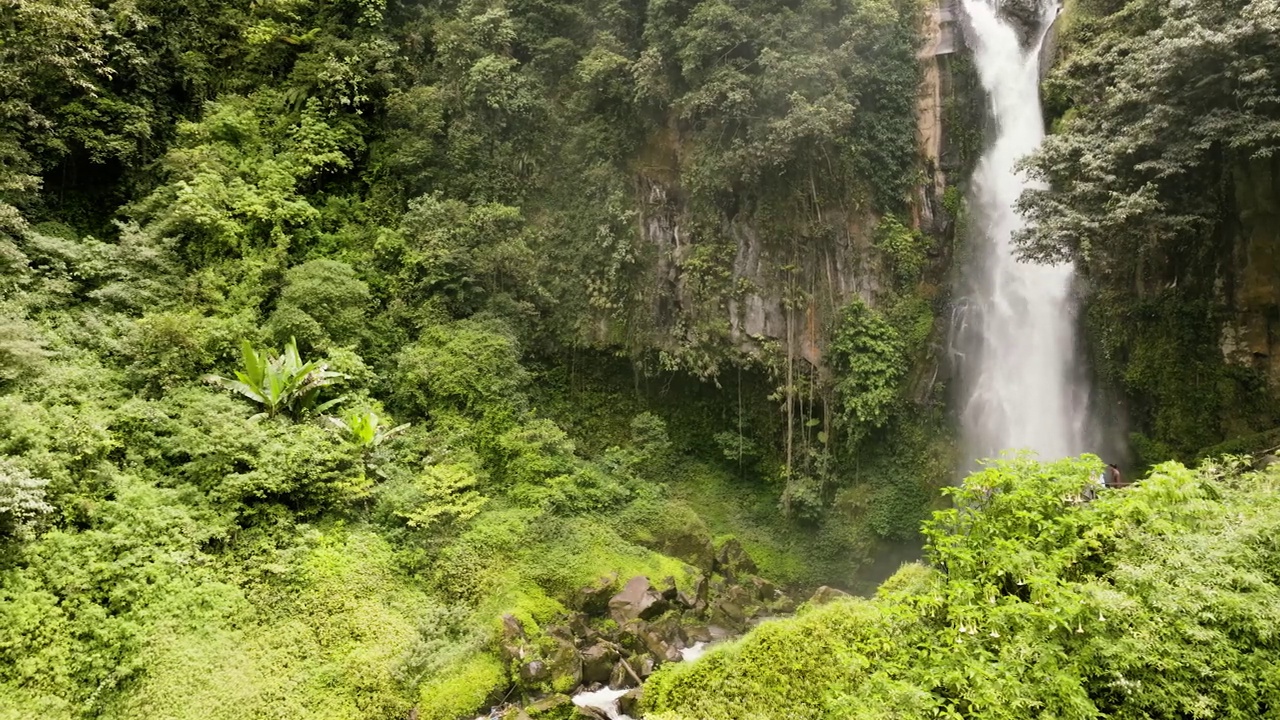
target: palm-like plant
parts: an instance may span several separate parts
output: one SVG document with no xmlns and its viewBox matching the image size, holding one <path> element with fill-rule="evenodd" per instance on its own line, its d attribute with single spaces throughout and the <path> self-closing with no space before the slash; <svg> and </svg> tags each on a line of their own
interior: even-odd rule
<svg viewBox="0 0 1280 720">
<path fill-rule="evenodd" d="M 381 416 L 372 410 L 362 413 L 350 413 L 344 417 L 328 417 L 329 421 L 349 438 L 353 444 L 366 449 L 375 449 L 391 438 L 407 429 L 410 425 L 406 423 L 395 427 L 389 427 Z"/>
<path fill-rule="evenodd" d="M 342 396 L 316 406 L 321 389 L 345 378 L 344 374 L 328 370 L 325 363 L 315 361 L 303 362 L 297 349 L 296 342 L 292 337 L 283 352 L 277 355 L 255 349 L 248 341 L 242 341 L 243 369 L 237 371 L 235 380 L 213 375 L 205 376 L 205 380 L 245 396 L 263 407 L 263 412 L 253 416 L 254 420 L 272 417 L 284 413 L 295 417 L 307 410 L 322 412 L 342 401 Z"/>
</svg>

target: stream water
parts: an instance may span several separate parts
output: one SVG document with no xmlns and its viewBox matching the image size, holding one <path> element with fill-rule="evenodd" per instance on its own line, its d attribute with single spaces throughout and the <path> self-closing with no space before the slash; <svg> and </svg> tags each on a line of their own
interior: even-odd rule
<svg viewBox="0 0 1280 720">
<path fill-rule="evenodd" d="M 1085 452 L 1088 387 L 1078 363 L 1072 286 L 1073 266 L 1031 264 L 1018 261 L 1011 238 L 1025 224 L 1014 203 L 1032 184 L 1016 164 L 1038 148 L 1045 136 L 1039 93 L 1039 55 L 1047 31 L 1059 9 L 1054 0 L 1042 0 L 1043 17 L 1030 42 L 1025 44 L 1012 24 L 999 15 L 990 0 L 961 0 L 969 20 L 969 40 L 994 125 L 993 138 L 975 168 L 970 196 L 972 261 L 965 294 L 957 306 L 951 346 L 961 374 L 962 427 L 968 458 L 991 457 L 1005 449 L 1030 449 L 1046 460 Z"/>
</svg>

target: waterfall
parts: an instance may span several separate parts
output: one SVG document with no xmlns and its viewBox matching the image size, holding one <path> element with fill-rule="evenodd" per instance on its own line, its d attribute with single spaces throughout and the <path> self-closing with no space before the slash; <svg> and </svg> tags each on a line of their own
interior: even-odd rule
<svg viewBox="0 0 1280 720">
<path fill-rule="evenodd" d="M 1084 452 L 1087 389 L 1078 372 L 1074 309 L 1071 292 L 1073 269 L 1068 263 L 1052 266 L 1018 262 L 1011 237 L 1025 223 L 1013 205 L 1025 189 L 1034 186 L 1015 164 L 1038 148 L 1045 136 L 1039 96 L 1039 54 L 1049 26 L 1058 9 L 1056 5 L 1044 8 L 1042 20 L 1027 48 L 1013 25 L 998 14 L 988 0 L 961 0 L 970 22 L 970 40 L 979 77 L 988 97 L 995 135 L 973 172 L 970 200 L 972 259 L 967 294 L 959 304 L 954 338 L 962 384 L 962 426 L 969 457 L 991 457 L 1003 450 L 1031 449 L 1047 460 Z"/>
</svg>

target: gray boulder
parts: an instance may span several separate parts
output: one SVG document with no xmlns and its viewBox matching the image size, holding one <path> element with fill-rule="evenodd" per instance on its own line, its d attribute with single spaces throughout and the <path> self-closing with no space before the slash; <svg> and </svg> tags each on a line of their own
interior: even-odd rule
<svg viewBox="0 0 1280 720">
<path fill-rule="evenodd" d="M 626 659 L 617 661 L 611 673 L 608 684 L 610 688 L 617 689 L 635 687 L 641 683 L 641 679 Z"/>
<path fill-rule="evenodd" d="M 646 577 L 638 576 L 629 580 L 622 590 L 610 599 L 608 604 L 610 616 L 621 626 L 632 620 L 641 619 L 647 620 L 659 616 L 670 608 L 669 602 L 663 598 L 662 594 L 654 589 Z"/>
<path fill-rule="evenodd" d="M 639 704 L 642 697 L 643 688 L 636 688 L 621 696 L 618 700 L 619 710 L 625 715 L 633 717 L 639 717 Z"/>
<path fill-rule="evenodd" d="M 574 595 L 573 604 L 580 610 L 593 615 L 601 614 L 607 610 L 612 593 L 618 582 L 618 573 L 611 573 L 599 578 L 594 582 L 578 590 Z"/>
<path fill-rule="evenodd" d="M 611 681 L 611 674 L 621 657 L 620 649 L 611 643 L 601 640 L 583 650 L 582 655 L 582 678 L 584 683 L 607 683 Z"/>
<path fill-rule="evenodd" d="M 680 627 L 678 621 L 674 619 L 669 619 L 661 622 L 643 625 L 638 631 L 639 636 L 645 647 L 659 662 L 678 662 L 682 658 L 680 650 L 685 647 L 680 635 Z"/>
<path fill-rule="evenodd" d="M 827 586 L 821 586 L 810 599 L 809 603 L 813 605 L 819 605 L 826 604 L 835 600 L 852 597 L 849 593 Z"/>
</svg>

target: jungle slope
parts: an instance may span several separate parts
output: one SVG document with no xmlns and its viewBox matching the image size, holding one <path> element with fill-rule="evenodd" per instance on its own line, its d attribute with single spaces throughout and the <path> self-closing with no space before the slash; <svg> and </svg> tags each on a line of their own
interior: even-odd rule
<svg viewBox="0 0 1280 720">
<path fill-rule="evenodd" d="M 906 218 L 916 165 L 917 9 L 909 3 L 420 3 L 292 0 L 174 3 L 22 0 L 0 4 L 0 476 L 0 718 L 46 718 L 459 718 L 500 700 L 564 688 L 563 678 L 523 678 L 499 645 L 505 614 L 531 635 L 527 666 L 556 650 L 545 629 L 567 620 L 585 586 L 642 575 L 695 587 L 710 548 L 736 534 L 765 577 L 788 587 L 849 582 L 879 542 L 910 538 L 952 464 L 938 388 L 914 382 L 927 364 L 946 238 L 919 233 Z M 734 336 L 729 305 L 750 295 L 790 317 L 782 326 L 822 337 L 826 376 L 801 352 L 800 332 Z M 809 246 L 857 254 L 859 288 L 814 286 L 796 272 L 824 269 L 797 254 Z M 641 220 L 656 174 L 682 227 L 680 253 L 653 246 Z M 782 251 L 759 263 L 774 286 L 754 288 L 734 276 L 737 233 L 745 228 Z M 654 272 L 683 278 L 673 291 L 652 293 Z"/>
<path fill-rule="evenodd" d="M 1080 275 L 1090 356 L 1110 392 L 1101 412 L 1133 430 L 1132 444 L 1141 465 L 1176 457 L 1185 461 L 1226 451 L 1257 452 L 1280 446 L 1276 394 L 1280 381 L 1277 284 L 1280 279 L 1280 181 L 1280 7 L 1272 0 L 1166 3 L 1143 0 L 1075 0 L 1058 21 L 1059 58 L 1044 84 L 1045 106 L 1053 132 L 1028 167 L 1048 185 L 1021 201 L 1032 222 L 1020 242 L 1033 259 L 1072 259 Z"/>
<path fill-rule="evenodd" d="M 1176 463 L 1163 464 L 1132 488 L 1102 491 L 1098 500 L 1083 504 L 1071 501 L 1102 467 L 1094 457 L 1045 465 L 1025 460 L 1001 462 L 972 476 L 952 494 L 957 509 L 938 512 L 926 526 L 930 567 L 907 565 L 870 600 L 843 600 L 802 611 L 796 619 L 767 623 L 742 640 L 714 651 L 694 665 L 666 667 L 646 685 L 644 700 L 650 720 L 814 718 L 969 718 L 987 720 L 1049 716 L 1069 719 L 1174 717 L 1257 718 L 1270 716 L 1280 699 L 1280 656 L 1273 631 L 1280 612 L 1280 554 L 1273 539 L 1280 528 L 1279 471 L 1251 472 L 1227 463 L 1190 470 Z"/>
</svg>

